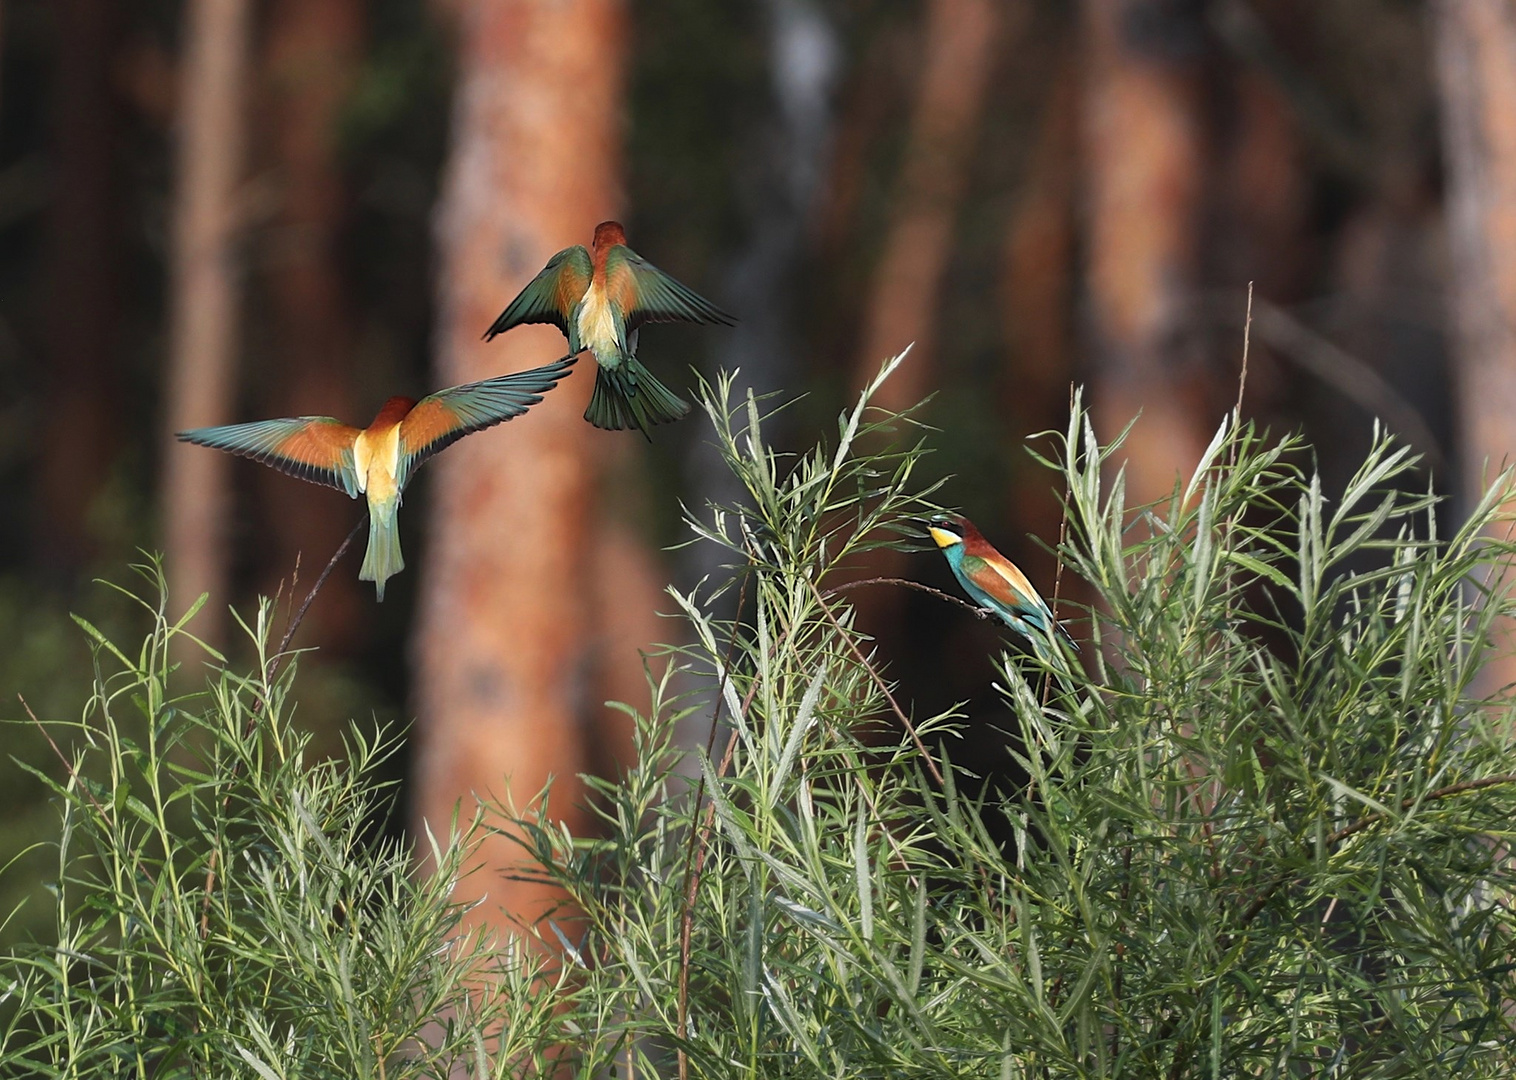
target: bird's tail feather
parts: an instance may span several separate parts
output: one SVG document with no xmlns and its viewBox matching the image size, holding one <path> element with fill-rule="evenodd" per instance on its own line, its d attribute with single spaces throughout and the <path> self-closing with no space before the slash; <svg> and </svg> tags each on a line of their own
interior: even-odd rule
<svg viewBox="0 0 1516 1080">
<path fill-rule="evenodd" d="M 594 426 L 608 430 L 639 429 L 649 438 L 651 426 L 679 420 L 690 411 L 690 405 L 663 386 L 634 355 L 628 355 L 617 368 L 597 367 L 597 377 L 592 397 L 584 416 Z"/>
<path fill-rule="evenodd" d="M 358 579 L 375 583 L 377 600 L 383 602 L 386 581 L 404 568 L 404 563 L 397 524 L 398 499 L 376 505 L 369 504 L 369 539 L 367 549 Z"/>
</svg>

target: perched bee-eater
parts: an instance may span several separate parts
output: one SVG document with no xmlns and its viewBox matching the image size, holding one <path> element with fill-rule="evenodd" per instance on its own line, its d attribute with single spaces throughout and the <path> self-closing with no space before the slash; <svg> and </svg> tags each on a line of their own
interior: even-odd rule
<svg viewBox="0 0 1516 1080">
<path fill-rule="evenodd" d="M 640 429 L 650 439 L 650 426 L 680 419 L 691 407 L 661 384 L 637 358 L 637 330 L 643 323 L 678 321 L 732 325 L 735 319 L 629 250 L 622 224 L 607 220 L 596 227 L 590 251 L 578 245 L 559 251 L 498 317 L 484 336 L 486 340 L 523 323 L 554 323 L 567 337 L 571 354 L 590 349 L 598 365 L 596 385 L 584 417 L 595 426 L 606 430 Z"/>
<path fill-rule="evenodd" d="M 567 357 L 546 366 L 442 390 L 418 400 L 398 396 L 388 399 L 368 428 L 361 430 L 328 417 L 292 417 L 177 432 L 180 440 L 246 456 L 292 476 L 340 489 L 351 497 L 366 494 L 369 512 L 369 541 L 358 579 L 375 583 L 378 601 L 383 601 L 386 581 L 404 568 L 396 519 L 403 491 L 419 464 L 464 436 L 521 415 L 567 374 L 576 358 Z"/>
<path fill-rule="evenodd" d="M 935 515 L 928 522 L 928 533 L 942 551 L 959 583 L 972 600 L 995 615 L 1009 627 L 1024 636 L 1041 655 L 1044 644 L 1051 645 L 1055 634 L 1060 634 L 1077 649 L 1076 645 L 1061 625 L 1057 624 L 1049 607 L 1022 571 L 990 544 L 970 521 L 960 514 Z"/>
</svg>

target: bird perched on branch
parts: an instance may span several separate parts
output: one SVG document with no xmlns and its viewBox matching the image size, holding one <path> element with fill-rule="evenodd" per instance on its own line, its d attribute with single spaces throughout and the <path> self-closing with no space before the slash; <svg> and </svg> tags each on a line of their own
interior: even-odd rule
<svg viewBox="0 0 1516 1080">
<path fill-rule="evenodd" d="M 369 541 L 358 579 L 375 582 L 377 599 L 383 601 L 386 581 L 404 568 L 396 517 L 405 487 L 420 464 L 458 439 L 523 414 L 568 373 L 576 358 L 567 357 L 546 366 L 442 390 L 417 401 L 406 397 L 390 397 L 368 428 L 361 430 L 328 417 L 296 417 L 190 430 L 176 433 L 179 440 L 246 456 L 292 476 L 333 487 L 354 498 L 365 494 L 369 511 Z"/>
<path fill-rule="evenodd" d="M 486 341 L 522 323 L 552 323 L 566 335 L 571 355 L 588 348 L 598 364 L 594 393 L 584 416 L 595 427 L 611 430 L 637 428 L 650 438 L 650 426 L 680 419 L 691 407 L 657 380 L 637 357 L 637 330 L 643 323 L 679 321 L 733 326 L 735 319 L 628 249 L 622 224 L 609 220 L 597 225 L 590 250 L 578 245 L 560 251 L 503 311 L 484 335 Z"/>
<path fill-rule="evenodd" d="M 1077 650 L 1077 644 L 1055 620 L 1051 610 L 1023 572 L 990 544 L 970 521 L 960 514 L 935 515 L 928 521 L 928 532 L 946 558 L 955 576 L 969 597 L 1027 639 L 1039 654 L 1060 634 Z"/>
</svg>

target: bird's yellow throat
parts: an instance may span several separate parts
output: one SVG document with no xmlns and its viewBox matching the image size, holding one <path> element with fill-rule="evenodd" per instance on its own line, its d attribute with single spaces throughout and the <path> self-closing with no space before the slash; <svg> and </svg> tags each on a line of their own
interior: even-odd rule
<svg viewBox="0 0 1516 1080">
<path fill-rule="evenodd" d="M 947 548 L 962 542 L 961 537 L 951 531 L 930 525 L 928 531 L 932 538 L 940 548 Z"/>
</svg>

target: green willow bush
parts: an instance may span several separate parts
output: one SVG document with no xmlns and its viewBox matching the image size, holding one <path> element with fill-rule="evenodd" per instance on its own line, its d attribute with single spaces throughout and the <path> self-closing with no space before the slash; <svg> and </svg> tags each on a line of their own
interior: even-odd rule
<svg viewBox="0 0 1516 1080">
<path fill-rule="evenodd" d="M 101 675 L 59 796 L 64 812 L 57 891 L 59 947 L 28 951 L 7 964 L 8 1056 L 44 1076 L 988 1077 L 1505 1077 L 1513 1074 L 1513 911 L 1507 836 L 1516 806 L 1511 704 L 1479 689 L 1496 630 L 1516 613 L 1505 587 L 1508 475 L 1452 536 L 1439 536 L 1433 496 L 1415 494 L 1412 459 L 1380 438 L 1345 491 L 1328 499 L 1302 446 L 1225 423 L 1193 478 L 1159 506 L 1126 507 L 1121 477 L 1078 406 L 1045 462 L 1069 492 L 1064 565 L 1097 600 L 1074 626 L 1090 644 L 1076 656 L 1005 655 L 999 685 L 1015 721 L 1004 738 L 1030 780 L 989 802 L 943 752 L 972 715 L 915 716 L 888 681 L 888 662 L 856 628 L 840 570 L 867 547 L 913 545 L 934 489 L 918 480 L 926 440 L 900 442 L 910 418 L 851 408 L 830 445 L 785 457 L 764 444 L 759 402 L 734 402 L 726 379 L 702 394 L 721 449 L 747 492 L 742 504 L 691 512 L 694 536 L 729 553 L 729 572 L 678 598 L 692 632 L 634 723 L 640 758 L 621 779 L 592 781 L 601 834 L 576 838 L 538 812 L 496 810 L 427 846 L 439 875 L 420 874 L 410 848 L 370 840 L 388 795 L 370 776 L 388 744 L 354 735 L 348 762 L 307 761 L 291 717 L 290 675 L 247 679 L 215 667 L 207 694 L 169 700 L 164 617 L 137 658 L 99 642 Z M 462 912 L 446 899 L 478 836 L 492 828 L 521 842 L 538 877 L 559 883 L 572 899 L 529 943 L 459 934 Z M 709 746 L 679 748 L 674 727 L 692 716 L 713 724 Z M 221 872 L 205 905 L 210 860 Z"/>
<path fill-rule="evenodd" d="M 730 466 L 746 485 L 746 502 L 690 520 L 697 536 L 730 552 L 731 579 L 679 600 L 697 634 L 687 664 L 718 692 L 729 725 L 699 757 L 699 784 L 691 797 L 669 734 L 678 701 L 637 722 L 642 761 L 623 781 L 598 785 L 607 838 L 579 841 L 539 822 L 529 841 L 546 874 L 569 890 L 590 928 L 574 949 L 585 991 L 579 1025 L 620 1035 L 620 1075 L 808 1077 L 1504 1077 L 1514 1074 L 1510 831 L 1516 797 L 1509 702 L 1481 699 L 1477 677 L 1498 623 L 1516 611 L 1498 577 L 1513 553 L 1501 512 L 1511 480 L 1503 478 L 1451 539 L 1439 539 L 1431 495 L 1405 495 L 1414 462 L 1381 437 L 1344 493 L 1329 501 L 1300 444 L 1223 425 L 1192 480 L 1161 505 L 1133 509 L 1080 407 L 1047 462 L 1068 486 L 1066 566 L 1096 593 L 1085 652 L 1053 666 L 1021 652 L 1004 658 L 1002 691 L 1017 721 L 1005 736 L 1031 781 L 1001 803 L 975 804 L 938 753 L 930 763 L 906 733 L 887 746 L 859 731 L 895 708 L 832 577 L 859 549 L 919 530 L 910 519 L 928 509 L 912 485 L 923 447 L 860 455 L 880 439 L 863 404 L 842 418 L 837 444 L 788 460 L 764 446 L 757 405 L 731 406 L 726 382 L 705 398 Z M 920 740 L 934 747 L 974 717 L 945 714 L 915 721 Z M 747 603 L 739 623 L 714 619 L 711 600 L 737 591 Z M 1017 836 L 1011 851 L 992 840 L 1002 822 Z"/>
<path fill-rule="evenodd" d="M 236 675 L 217 662 L 203 692 L 173 695 L 169 653 L 182 651 L 183 622 L 170 623 L 163 603 L 146 604 L 153 630 L 133 656 L 79 620 L 96 645 L 96 688 L 77 726 L 61 783 L 43 763 L 23 763 L 52 788 L 63 813 L 51 893 L 56 912 L 56 946 L 22 950 L 0 969 L 0 987 L 9 1007 L 0 1045 L 4 1077 L 246 1077 L 270 1080 L 316 1077 L 510 1076 L 522 1064 L 544 1067 L 559 1050 L 554 987 L 539 954 L 462 928 L 463 910 L 448 899 L 482 832 L 476 820 L 422 845 L 436 873 L 420 874 L 410 846 L 374 838 L 391 796 L 373 774 L 397 743 L 351 727 L 345 761 L 310 759 L 310 737 L 294 726 L 293 664 L 278 678 L 266 649 L 272 605 L 265 602 L 249 634 L 259 647 L 261 678 Z M 159 597 L 164 591 L 157 566 L 141 568 Z"/>
</svg>

